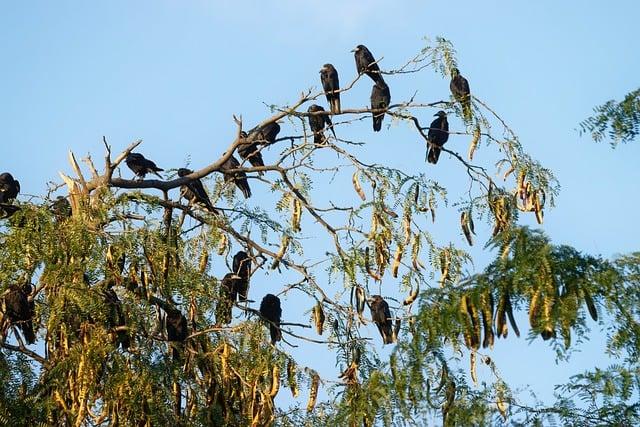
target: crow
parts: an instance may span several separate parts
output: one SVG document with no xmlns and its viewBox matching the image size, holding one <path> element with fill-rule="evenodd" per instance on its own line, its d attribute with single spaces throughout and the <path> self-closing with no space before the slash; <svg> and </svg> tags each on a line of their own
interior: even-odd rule
<svg viewBox="0 0 640 427">
<path fill-rule="evenodd" d="M 59 196 L 49 205 L 49 209 L 55 217 L 57 222 L 63 221 L 68 218 L 72 216 L 72 210 L 71 206 L 69 202 L 64 196 Z"/>
<path fill-rule="evenodd" d="M 392 321 L 388 303 L 379 295 L 373 295 L 369 305 L 372 317 L 372 319 L 376 325 L 383 339 L 383 344 L 391 344 L 394 342 L 393 337 Z"/>
<path fill-rule="evenodd" d="M 248 288 L 251 270 L 251 260 L 245 251 L 238 251 L 233 258 L 233 272 L 237 278 L 236 287 L 237 294 L 239 301 L 246 301 L 248 296 Z"/>
<path fill-rule="evenodd" d="M 246 142 L 249 136 L 245 131 L 241 131 L 240 136 L 242 142 L 238 145 L 238 153 L 243 160 L 248 160 L 251 165 L 255 167 L 259 167 L 264 166 L 264 162 L 261 153 L 259 149 L 259 142 L 255 141 L 251 142 Z"/>
<path fill-rule="evenodd" d="M 19 181 L 15 180 L 11 174 L 7 172 L 0 174 L 0 203 L 9 203 L 16 198 L 20 191 L 20 186 Z"/>
<path fill-rule="evenodd" d="M 119 327 L 126 326 L 126 319 L 122 308 L 122 304 L 116 292 L 112 289 L 112 283 L 110 283 L 111 286 L 107 287 L 103 293 L 104 301 L 108 308 L 107 317 L 107 324 L 110 329 L 114 329 Z M 123 350 L 127 350 L 130 347 L 131 341 L 128 331 L 120 330 L 116 332 L 116 348 L 119 344 Z"/>
<path fill-rule="evenodd" d="M 380 69 L 373 56 L 366 46 L 362 45 L 358 45 L 353 51 L 356 63 L 357 72 L 360 74 L 366 73 L 375 83 L 384 82 Z"/>
<path fill-rule="evenodd" d="M 270 145 L 275 143 L 277 136 L 281 129 L 279 123 L 275 122 L 270 122 L 261 127 L 257 127 L 253 129 L 248 133 L 251 135 L 256 134 L 253 141 L 265 145 Z"/>
<path fill-rule="evenodd" d="M 389 107 L 391 98 L 389 88 L 383 80 L 374 84 L 371 94 L 371 108 L 374 109 L 385 109 L 385 110 Z M 381 130 L 382 123 L 384 118 L 384 112 L 380 112 L 376 113 L 373 113 L 373 130 L 377 132 Z"/>
<path fill-rule="evenodd" d="M 220 170 L 223 173 L 225 182 L 233 181 L 237 187 L 241 190 L 245 198 L 251 197 L 251 192 L 245 172 L 242 171 L 238 172 L 228 173 L 227 171 L 240 168 L 240 162 L 232 155 L 226 162 L 221 165 Z M 225 153 L 223 156 L 227 154 Z"/>
<path fill-rule="evenodd" d="M 437 164 L 441 150 L 440 149 L 447 141 L 449 137 L 449 129 L 446 112 L 440 111 L 433 116 L 438 116 L 430 125 L 427 138 L 429 142 L 428 153 L 427 157 L 429 163 Z"/>
<path fill-rule="evenodd" d="M 332 114 L 338 114 L 341 112 L 340 103 L 339 80 L 337 71 L 332 64 L 325 64 L 320 71 L 321 76 L 321 80 L 326 97 L 329 104 Z"/>
<path fill-rule="evenodd" d="M 219 297 L 216 308 L 215 316 L 216 318 L 216 323 L 221 324 L 228 324 L 231 322 L 233 305 L 237 297 L 238 279 L 236 275 L 232 273 L 227 273 L 222 280 L 220 284 Z"/>
<path fill-rule="evenodd" d="M 186 317 L 177 309 L 168 306 L 164 308 L 166 312 L 165 326 L 167 335 L 167 340 L 172 343 L 182 343 L 188 338 L 188 323 Z M 182 357 L 181 354 L 184 346 L 180 345 L 174 345 L 172 350 L 173 360 L 176 361 L 181 361 Z"/>
<path fill-rule="evenodd" d="M 314 134 L 314 144 L 323 144 L 327 141 L 324 132 L 325 128 L 328 127 L 331 131 L 335 137 L 336 136 L 330 116 L 325 114 L 316 114 L 308 116 L 309 125 Z M 314 104 L 308 108 L 308 113 L 325 112 L 324 108 L 318 105 Z"/>
<path fill-rule="evenodd" d="M 10 287 L 8 293 L 4 296 L 3 303 L 3 310 L 11 325 L 15 325 L 19 327 L 27 343 L 32 345 L 36 340 L 33 325 L 33 317 L 35 313 L 35 305 L 33 301 L 29 301 L 29 296 L 33 293 L 34 289 L 32 284 L 28 283 L 21 286 L 15 284 Z"/>
<path fill-rule="evenodd" d="M 212 204 L 200 179 L 194 179 L 180 187 L 180 196 L 188 200 L 190 204 L 198 204 L 203 206 L 208 211 L 213 214 L 217 214 L 219 213 Z M 184 177 L 189 175 L 194 172 L 187 168 L 180 168 L 177 172 L 179 177 Z"/>
<path fill-rule="evenodd" d="M 134 173 L 139 179 L 144 179 L 147 173 L 152 173 L 156 175 L 162 179 L 162 176 L 157 172 L 163 171 L 163 169 L 157 167 L 154 162 L 145 158 L 142 154 L 138 153 L 129 153 L 126 158 L 125 161 L 127 165 Z"/>
<path fill-rule="evenodd" d="M 270 322 L 269 326 L 270 330 L 271 343 L 274 344 L 282 339 L 282 333 L 281 335 L 280 325 L 282 312 L 279 298 L 272 294 L 268 294 L 261 300 L 260 311 L 261 315 Z"/>
<path fill-rule="evenodd" d="M 471 109 L 471 101 L 469 84 L 466 78 L 462 76 L 457 68 L 452 68 L 451 73 L 452 78 L 450 84 L 450 90 L 454 97 L 461 105 L 465 121 L 470 121 L 472 112 Z"/>
</svg>

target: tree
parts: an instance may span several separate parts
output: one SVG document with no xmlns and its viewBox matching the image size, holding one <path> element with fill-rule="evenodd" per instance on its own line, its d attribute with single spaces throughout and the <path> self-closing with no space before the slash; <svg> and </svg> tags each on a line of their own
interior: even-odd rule
<svg viewBox="0 0 640 427">
<path fill-rule="evenodd" d="M 594 140 L 598 142 L 607 137 L 611 139 L 611 145 L 614 146 L 621 142 L 625 143 L 634 140 L 640 131 L 640 88 L 627 94 L 623 101 L 618 102 L 610 100 L 603 104 L 594 108 L 595 115 L 588 118 L 580 123 L 580 132 L 583 133 L 589 132 Z"/>
<path fill-rule="evenodd" d="M 532 422 L 556 415 L 566 422 L 589 422 L 592 412 L 569 411 L 571 400 L 545 408 L 520 404 L 482 348 L 498 344 L 496 337 L 507 337 L 509 326 L 517 332 L 513 312 L 529 307 L 532 335 L 551 340 L 562 357 L 587 331 L 586 311 L 597 318 L 598 309 L 629 320 L 613 328 L 611 348 L 628 353 L 627 364 L 567 385 L 575 391 L 609 380 L 602 393 L 589 395 L 605 420 L 638 421 L 637 407 L 628 403 L 634 386 L 614 376 L 637 368 L 637 272 L 623 259 L 615 264 L 552 245 L 541 233 L 518 226 L 519 217 L 526 214 L 542 223 L 545 206 L 552 205 L 559 186 L 551 172 L 527 155 L 514 132 L 481 100 L 472 96 L 471 116 L 462 121 L 462 107 L 452 99 L 426 103 L 413 98 L 381 108 L 351 109 L 343 100 L 340 113 L 306 107 L 324 99 L 324 92 L 305 91 L 291 106 L 272 106 L 272 115 L 247 132 L 241 117 L 234 118 L 238 134 L 221 158 L 178 175 L 176 164 L 169 179 L 130 180 L 115 175 L 129 154 L 142 147 L 138 140 L 114 157 L 106 138 L 104 167 L 101 173 L 90 157 L 86 159 L 89 177 L 70 152 L 69 158 L 75 177 L 60 174 L 68 190 L 71 215 L 52 207 L 51 193 L 39 201 L 7 203 L 0 239 L 0 282 L 5 293 L 14 285 L 35 284 L 28 297 L 35 305 L 34 323 L 40 345 L 26 346 L 13 320 L 3 315 L 0 419 L 11 425 L 268 425 L 333 425 L 414 424 L 426 416 L 441 416 L 443 424 L 481 424 L 509 416 Z M 425 118 L 442 109 L 450 112 L 450 134 L 469 137 L 467 158 L 443 146 L 438 165 L 413 173 L 362 161 L 359 142 L 339 138 L 342 131 L 363 118 L 385 113 L 395 124 L 413 129 L 421 153 L 430 145 Z M 447 188 L 428 178 L 429 168 L 457 167 L 466 185 L 453 205 L 466 241 L 487 240 L 487 250 L 497 250 L 496 260 L 481 274 L 465 273 L 471 255 L 453 243 L 438 244 L 440 230 L 428 227 L 450 209 Z M 410 79 L 429 69 L 447 76 L 456 65 L 455 53 L 448 40 L 438 39 L 400 67 L 380 73 Z M 331 380 L 310 366 L 302 366 L 287 350 L 286 343 L 332 351 L 342 375 L 332 391 L 334 403 L 317 402 L 319 390 Z M 388 358 L 379 356 L 383 338 L 365 334 L 363 325 L 371 322 L 366 300 L 380 293 L 390 308 L 394 346 Z M 310 319 L 291 319 L 283 300 L 281 317 L 256 308 L 267 292 L 281 297 L 293 295 L 309 309 Z M 325 176 L 354 185 L 353 197 L 338 204 L 314 189 Z M 495 373 L 491 385 L 473 386 L 457 355 L 469 356 L 471 382 L 481 360 Z M 273 206 L 251 206 L 235 187 L 241 182 L 273 195 Z M 285 387 L 308 402 L 305 407 L 277 408 L 274 399 Z M 250 283 L 232 259 L 239 249 L 250 259 Z M 307 122 L 315 115 L 333 119 L 318 127 L 325 137 L 316 139 Z M 474 221 L 481 219 L 492 223 L 492 235 L 475 236 Z M 193 183 L 207 178 L 212 210 Z M 371 84 L 363 73 L 339 89 L 344 94 L 356 85 Z M 277 283 L 279 291 L 254 285 L 258 277 Z M 287 123 L 292 135 L 277 137 L 278 123 Z M 210 272 L 219 265 L 232 276 L 214 277 Z M 472 162 L 477 149 L 487 150 L 480 165 Z M 621 296 L 614 290 L 622 285 L 630 289 Z M 251 162 L 260 153 L 265 166 Z M 190 203 L 181 203 L 177 188 Z M 237 297 L 248 294 L 251 305 Z M 244 161 L 233 163 L 236 151 Z M 225 316 L 230 305 L 236 317 Z M 320 236 L 309 244 L 306 236 Z"/>
</svg>

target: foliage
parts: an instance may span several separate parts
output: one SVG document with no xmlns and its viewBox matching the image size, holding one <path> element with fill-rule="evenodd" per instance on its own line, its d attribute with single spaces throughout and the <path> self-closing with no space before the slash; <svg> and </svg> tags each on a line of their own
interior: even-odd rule
<svg viewBox="0 0 640 427">
<path fill-rule="evenodd" d="M 580 123 L 580 132 L 585 133 L 589 132 L 595 141 L 599 142 L 608 137 L 611 141 L 611 145 L 615 146 L 620 142 L 626 143 L 635 139 L 640 132 L 640 88 L 627 94 L 623 101 L 617 102 L 614 100 L 610 100 L 603 104 L 594 108 L 595 115 L 588 118 Z"/>
</svg>

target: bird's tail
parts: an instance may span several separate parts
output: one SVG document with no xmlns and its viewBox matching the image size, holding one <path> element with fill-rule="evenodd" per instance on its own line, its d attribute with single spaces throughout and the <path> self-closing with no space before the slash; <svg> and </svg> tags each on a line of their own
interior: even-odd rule
<svg viewBox="0 0 640 427">
<path fill-rule="evenodd" d="M 382 124 L 384 116 L 384 112 L 380 114 L 374 114 L 373 117 L 373 130 L 376 132 L 380 131 L 381 129 Z"/>
<path fill-rule="evenodd" d="M 20 330 L 21 328 L 23 334 L 26 341 L 28 345 L 35 343 L 36 339 L 36 337 L 33 328 L 33 323 L 30 319 L 29 321 L 25 321 L 20 324 Z"/>
<path fill-rule="evenodd" d="M 440 154 L 441 150 L 438 148 L 434 147 L 430 147 L 428 153 L 428 162 L 433 164 L 437 164 Z"/>
<path fill-rule="evenodd" d="M 244 180 L 238 182 L 238 186 L 242 192 L 245 198 L 250 198 L 251 196 L 251 191 L 248 183 L 246 179 L 242 179 Z"/>
<path fill-rule="evenodd" d="M 275 343 L 281 340 L 282 338 L 280 329 L 276 326 L 274 325 L 270 325 L 270 331 L 271 343 L 275 345 Z"/>
<path fill-rule="evenodd" d="M 472 114 L 471 103 L 469 97 L 462 102 L 463 117 L 466 122 L 470 122 L 472 118 Z"/>
<path fill-rule="evenodd" d="M 324 132 L 319 131 L 314 134 L 314 144 L 319 145 L 325 144 L 326 142 L 326 138 L 323 133 Z"/>
<path fill-rule="evenodd" d="M 152 173 L 162 179 L 165 179 L 157 172 L 163 171 L 164 171 L 164 170 L 160 168 L 156 168 L 156 169 L 152 171 Z"/>
<path fill-rule="evenodd" d="M 341 113 L 341 108 L 339 94 L 334 94 L 334 96 L 331 101 L 331 110 L 333 114 L 337 114 Z"/>
</svg>

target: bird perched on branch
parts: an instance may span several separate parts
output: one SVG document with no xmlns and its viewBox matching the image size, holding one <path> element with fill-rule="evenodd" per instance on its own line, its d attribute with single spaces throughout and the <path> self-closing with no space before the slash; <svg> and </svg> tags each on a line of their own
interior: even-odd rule
<svg viewBox="0 0 640 427">
<path fill-rule="evenodd" d="M 444 111 L 440 111 L 433 116 L 438 116 L 430 125 L 427 137 L 429 142 L 428 153 L 427 158 L 429 163 L 437 164 L 441 150 L 439 147 L 442 147 L 447 141 L 449 137 L 449 127 L 446 114 Z"/>
<path fill-rule="evenodd" d="M 265 145 L 270 145 L 276 142 L 276 139 L 281 129 L 280 125 L 277 121 L 273 121 L 268 123 L 261 127 L 257 127 L 253 129 L 249 132 L 249 136 L 255 134 L 253 141 Z"/>
<path fill-rule="evenodd" d="M 332 64 L 325 64 L 320 71 L 322 85 L 332 113 L 337 114 L 341 113 L 340 103 L 339 80 L 337 71 Z"/>
<path fill-rule="evenodd" d="M 246 301 L 248 296 L 248 288 L 251 270 L 251 260 L 245 251 L 238 251 L 234 256 L 232 266 L 233 272 L 238 279 L 236 283 L 236 290 L 239 301 Z"/>
<path fill-rule="evenodd" d="M 390 312 L 388 304 L 380 295 L 373 295 L 369 303 L 372 319 L 376 325 L 383 339 L 383 344 L 391 344 L 394 342 L 393 331 L 393 326 Z"/>
<path fill-rule="evenodd" d="M 350 52 L 354 53 L 357 71 L 360 74 L 366 73 L 375 83 L 384 82 L 380 69 L 372 54 L 366 46 L 362 45 L 359 45 Z"/>
<path fill-rule="evenodd" d="M 161 178 L 162 180 L 162 176 L 158 172 L 165 170 L 158 167 L 154 162 L 145 158 L 142 154 L 138 153 L 129 153 L 126 158 L 125 161 L 127 165 L 134 173 L 139 179 L 144 179 L 147 173 L 152 173 Z"/>
<path fill-rule="evenodd" d="M 309 115 L 308 118 L 309 125 L 314 134 L 314 144 L 323 144 L 327 141 L 324 132 L 325 128 L 329 127 L 335 138 L 335 132 L 330 116 L 327 114 L 315 114 L 313 115 Z M 308 108 L 308 113 L 325 112 L 324 107 L 314 104 Z"/>
<path fill-rule="evenodd" d="M 227 324 L 231 322 L 232 314 L 232 308 L 235 301 L 236 301 L 238 284 L 237 283 L 240 279 L 233 273 L 227 273 L 223 278 L 220 284 L 219 295 L 215 313 L 216 321 L 219 324 Z"/>
<path fill-rule="evenodd" d="M 34 289 L 33 284 L 27 283 L 22 285 L 13 284 L 10 288 L 8 293 L 4 296 L 2 310 L 9 322 L 3 328 L 5 332 L 8 326 L 18 326 L 22 332 L 27 344 L 33 344 L 36 340 L 33 325 L 33 317 L 35 313 L 35 305 L 33 301 L 29 301 L 29 296 L 33 293 Z"/>
<path fill-rule="evenodd" d="M 372 89 L 371 96 L 371 109 L 386 109 L 389 107 L 391 98 L 388 85 L 384 81 L 380 81 L 375 83 Z M 377 132 L 381 130 L 381 128 L 385 113 L 381 112 L 373 113 L 373 130 Z"/>
<path fill-rule="evenodd" d="M 112 288 L 113 282 L 111 282 L 104 291 L 103 294 L 104 301 L 108 308 L 107 317 L 107 324 L 109 328 L 114 329 L 120 327 L 127 326 L 126 319 L 122 307 L 122 303 L 116 293 Z M 119 330 L 115 332 L 116 340 L 116 348 L 119 344 L 123 350 L 127 350 L 130 346 L 131 340 L 129 333 L 125 330 Z"/>
<path fill-rule="evenodd" d="M 245 198 L 251 197 L 251 192 L 245 172 L 241 171 L 235 172 L 227 172 L 227 171 L 240 168 L 240 162 L 232 155 L 226 162 L 221 165 L 220 170 L 223 173 L 225 182 L 233 181 L 236 186 L 240 189 L 243 194 Z M 227 154 L 225 153 L 223 156 Z"/>
<path fill-rule="evenodd" d="M 271 343 L 274 344 L 282 339 L 282 336 L 280 328 L 281 317 L 282 313 L 280 299 L 276 296 L 272 294 L 268 294 L 261 300 L 260 310 L 260 314 L 266 319 L 270 321 L 269 327 L 270 331 Z"/>
<path fill-rule="evenodd" d="M 470 121 L 472 117 L 471 102 L 470 90 L 468 81 L 460 73 L 458 68 L 451 68 L 451 75 L 450 90 L 454 97 L 461 105 L 465 121 Z"/>
<path fill-rule="evenodd" d="M 241 130 L 240 135 L 241 141 L 238 147 L 238 153 L 242 159 L 249 161 L 250 164 L 255 167 L 259 167 L 264 166 L 264 162 L 261 153 L 259 149 L 259 143 L 256 141 L 251 142 L 247 142 L 249 135 L 245 132 Z"/>
<path fill-rule="evenodd" d="M 57 221 L 63 221 L 68 218 L 72 216 L 72 210 L 71 206 L 69 202 L 64 196 L 59 196 L 50 204 L 49 209 L 55 217 Z"/>
<path fill-rule="evenodd" d="M 164 307 L 166 314 L 165 325 L 168 341 L 174 343 L 172 350 L 173 360 L 176 361 L 181 361 L 182 357 L 182 351 L 184 346 L 182 345 L 188 336 L 188 325 L 187 320 L 180 310 L 170 307 Z"/>
<path fill-rule="evenodd" d="M 200 179 L 196 178 L 181 186 L 180 189 L 180 196 L 188 200 L 190 204 L 198 204 L 202 206 L 211 213 L 218 214 L 218 212 L 212 204 L 206 191 Z M 180 168 L 177 172 L 179 177 L 184 177 L 193 173 L 193 171 L 187 168 Z"/>
<path fill-rule="evenodd" d="M 0 203 L 9 203 L 16 198 L 20 191 L 20 186 L 19 181 L 15 180 L 11 174 L 7 172 L 0 174 Z"/>
</svg>

